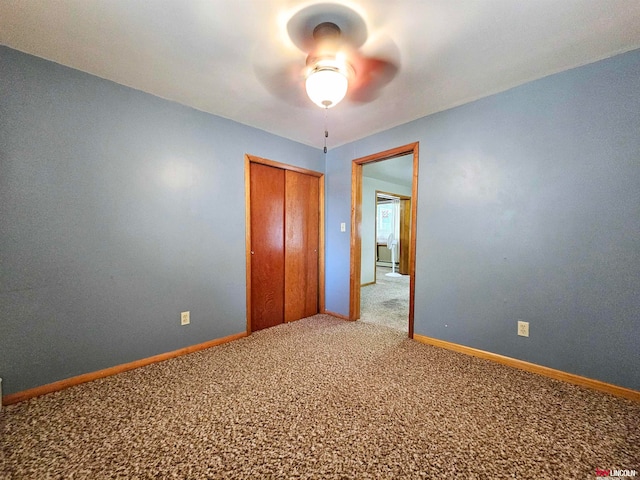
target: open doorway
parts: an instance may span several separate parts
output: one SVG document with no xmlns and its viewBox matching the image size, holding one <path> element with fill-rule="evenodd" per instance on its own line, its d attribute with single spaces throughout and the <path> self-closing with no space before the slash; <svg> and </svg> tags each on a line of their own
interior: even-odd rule
<svg viewBox="0 0 640 480">
<path fill-rule="evenodd" d="M 385 274 L 396 269 L 408 284 L 408 307 L 399 322 L 403 325 L 402 330 L 407 331 L 409 337 L 413 338 L 413 318 L 415 287 L 415 260 L 417 197 L 418 159 L 418 142 L 354 160 L 352 164 L 352 202 L 350 308 L 349 317 L 352 321 L 362 318 L 362 298 L 361 285 L 375 285 L 379 275 L 383 275 L 385 280 L 396 280 Z M 387 271 L 379 269 L 385 267 L 379 261 L 378 244 L 382 243 L 375 233 L 376 220 L 371 220 L 370 210 L 377 210 L 378 193 L 397 199 L 397 205 L 399 221 L 404 215 L 404 240 L 398 228 L 394 233 L 398 257 L 395 266 Z M 371 189 L 372 182 L 365 180 L 365 170 L 379 162 L 390 168 L 393 163 L 386 161 L 403 157 L 410 176 L 405 189 L 392 185 L 391 190 L 402 191 L 377 191 Z M 387 190 L 392 182 L 386 182 Z M 385 176 L 378 180 L 385 181 Z M 392 267 L 391 261 L 386 266 Z M 394 250 L 387 249 L 388 254 Z"/>
<path fill-rule="evenodd" d="M 382 178 L 385 183 L 389 181 L 385 187 L 393 192 L 375 191 L 375 210 L 369 213 L 364 204 L 369 201 L 363 191 L 363 214 L 362 227 L 363 231 L 361 272 L 362 284 L 367 285 L 366 279 L 365 264 L 369 261 L 374 260 L 374 267 L 390 268 L 387 276 L 409 275 L 409 266 L 411 215 L 411 197 L 395 192 L 408 190 L 407 194 L 411 195 L 412 171 L 412 165 L 403 160 L 412 158 L 400 157 L 401 158 L 386 161 L 399 166 L 400 175 L 409 176 L 406 180 L 400 177 Z M 367 233 L 371 235 L 365 227 L 366 222 L 376 221 L 372 240 L 364 238 Z M 368 165 L 364 167 L 363 190 L 367 191 L 366 181 L 378 183 L 380 179 L 367 177 Z M 372 253 L 368 247 L 371 240 L 375 248 Z M 366 219 L 368 212 L 373 218 Z M 395 160 L 404 161 L 397 165 Z M 394 184 L 389 183 L 393 180 L 399 182 Z M 377 276 L 378 268 L 374 272 Z"/>
<path fill-rule="evenodd" d="M 408 333 L 409 295 L 410 208 L 412 179 L 412 158 L 410 155 L 363 166 L 363 176 L 361 264 L 361 310 L 360 321 L 386 326 L 402 332 Z M 383 187 L 385 191 L 376 190 Z"/>
</svg>

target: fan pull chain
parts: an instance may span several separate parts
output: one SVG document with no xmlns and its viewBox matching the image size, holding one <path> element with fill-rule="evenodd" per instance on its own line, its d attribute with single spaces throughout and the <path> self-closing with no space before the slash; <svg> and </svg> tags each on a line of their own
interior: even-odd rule
<svg viewBox="0 0 640 480">
<path fill-rule="evenodd" d="M 327 123 L 327 119 L 328 107 L 325 107 L 324 130 L 324 152 L 326 155 L 327 151 L 327 142 L 328 134 Z"/>
</svg>

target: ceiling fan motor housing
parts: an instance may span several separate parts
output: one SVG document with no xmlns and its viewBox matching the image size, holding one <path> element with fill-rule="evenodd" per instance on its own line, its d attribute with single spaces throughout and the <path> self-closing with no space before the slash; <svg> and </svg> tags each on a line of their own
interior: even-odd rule
<svg viewBox="0 0 640 480">
<path fill-rule="evenodd" d="M 315 27 L 312 34 L 314 39 L 318 41 L 330 38 L 339 38 L 341 34 L 341 30 L 335 23 L 331 22 L 322 22 Z"/>
<path fill-rule="evenodd" d="M 341 38 L 341 30 L 339 26 L 332 22 L 322 22 L 315 27 L 313 31 L 313 37 L 316 43 L 316 47 L 309 54 L 306 60 L 306 64 L 308 68 L 306 76 L 307 78 L 313 74 L 322 71 L 338 72 L 349 80 L 353 77 L 354 72 L 352 67 L 347 61 L 345 53 L 340 51 L 342 45 Z"/>
</svg>

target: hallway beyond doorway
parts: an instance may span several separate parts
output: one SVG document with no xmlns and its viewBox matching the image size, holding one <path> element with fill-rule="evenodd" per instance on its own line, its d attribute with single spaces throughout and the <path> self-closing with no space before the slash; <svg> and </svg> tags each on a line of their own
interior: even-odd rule
<svg viewBox="0 0 640 480">
<path fill-rule="evenodd" d="M 376 266 L 376 283 L 361 287 L 361 321 L 386 326 L 404 332 L 408 332 L 409 298 L 409 286 L 410 278 L 408 274 L 395 278 L 384 275 L 391 272 L 391 268 Z"/>
</svg>

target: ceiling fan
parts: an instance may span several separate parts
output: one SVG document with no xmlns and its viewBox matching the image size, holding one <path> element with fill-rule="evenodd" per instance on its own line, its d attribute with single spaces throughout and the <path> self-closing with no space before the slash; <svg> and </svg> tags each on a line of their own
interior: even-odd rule
<svg viewBox="0 0 640 480">
<path fill-rule="evenodd" d="M 260 56 L 254 68 L 259 80 L 271 93 L 293 104 L 301 106 L 309 105 L 309 99 L 319 106 L 327 109 L 333 107 L 345 97 L 352 102 L 369 102 L 378 97 L 383 87 L 395 77 L 400 65 L 398 49 L 391 39 L 380 34 L 375 36 L 368 34 L 366 24 L 359 14 L 344 5 L 321 3 L 303 8 L 292 16 L 287 23 L 287 34 L 299 52 L 287 53 L 284 48 L 272 48 L 273 52 L 268 55 Z"/>
</svg>

